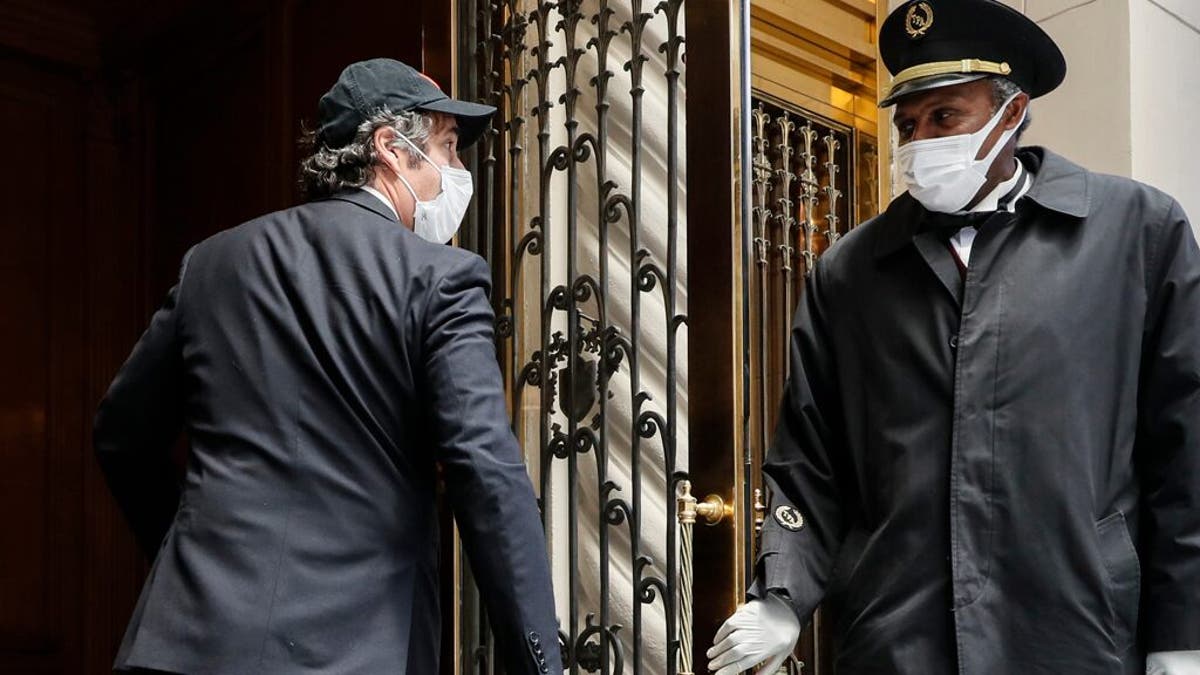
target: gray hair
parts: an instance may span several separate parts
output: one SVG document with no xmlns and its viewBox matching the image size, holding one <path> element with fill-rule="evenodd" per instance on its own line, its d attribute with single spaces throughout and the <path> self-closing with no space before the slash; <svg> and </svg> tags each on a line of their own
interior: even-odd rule
<svg viewBox="0 0 1200 675">
<path fill-rule="evenodd" d="M 408 139 L 425 153 L 433 122 L 432 116 L 425 112 L 413 111 L 395 113 L 387 110 L 378 110 L 358 126 L 352 141 L 340 147 L 332 148 L 318 141 L 315 131 L 305 131 L 301 139 L 301 146 L 307 155 L 300 163 L 300 184 L 303 192 L 308 200 L 324 198 L 343 190 L 362 187 L 374 177 L 379 160 L 374 143 L 374 133 L 385 125 Z M 408 149 L 410 167 L 416 167 L 422 159 L 398 136 L 389 146 Z"/>
<path fill-rule="evenodd" d="M 993 107 L 993 114 L 998 111 L 1008 99 L 1019 93 L 1024 93 L 1020 86 L 1008 78 L 1000 76 L 989 77 L 992 91 Z M 1014 137 L 1019 140 L 1032 121 L 1032 114 L 1027 110 L 1025 118 Z"/>
</svg>

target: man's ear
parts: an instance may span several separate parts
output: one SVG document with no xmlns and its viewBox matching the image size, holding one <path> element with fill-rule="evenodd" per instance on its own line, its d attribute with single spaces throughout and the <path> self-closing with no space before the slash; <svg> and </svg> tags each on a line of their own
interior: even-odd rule
<svg viewBox="0 0 1200 675">
<path fill-rule="evenodd" d="M 1013 129 L 1023 120 L 1030 101 L 1029 96 L 1024 93 L 1020 93 L 1009 103 L 1003 126 L 1005 130 Z"/>
<path fill-rule="evenodd" d="M 394 171 L 399 171 L 398 149 L 394 147 L 398 139 L 395 130 L 387 125 L 383 125 L 375 131 L 372 138 L 372 144 L 379 162 L 383 163 Z"/>
</svg>

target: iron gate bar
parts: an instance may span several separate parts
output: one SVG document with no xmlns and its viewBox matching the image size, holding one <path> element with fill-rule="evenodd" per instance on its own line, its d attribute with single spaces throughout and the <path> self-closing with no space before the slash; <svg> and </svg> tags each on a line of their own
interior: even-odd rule
<svg viewBox="0 0 1200 675">
<path fill-rule="evenodd" d="M 641 296 L 637 276 L 638 259 L 640 254 L 641 192 L 642 70 L 644 56 L 641 51 L 640 39 L 646 18 L 641 10 L 641 0 L 632 0 L 631 19 L 622 25 L 622 31 L 630 35 L 631 59 L 623 65 L 630 74 L 631 90 L 631 157 L 629 229 L 630 295 L 630 328 L 633 347 L 629 355 L 630 391 L 636 392 L 631 424 L 631 486 L 633 505 L 630 540 L 630 556 L 632 561 L 634 598 L 632 614 L 633 647 L 632 656 L 635 673 L 640 672 L 642 643 L 642 605 L 645 598 L 642 586 L 642 569 L 650 561 L 641 554 L 642 498 L 641 471 L 641 439 L 640 427 L 641 407 L 644 400 L 641 393 L 639 334 L 641 317 Z"/>
<path fill-rule="evenodd" d="M 781 243 L 778 248 L 781 260 L 783 279 L 783 319 L 780 324 L 785 337 L 789 335 L 792 321 L 795 249 L 794 245 L 798 224 L 793 211 L 793 201 L 791 197 L 791 183 L 797 176 L 791 169 L 791 159 L 792 153 L 791 134 L 796 127 L 788 112 L 784 111 L 783 116 L 775 118 L 780 135 L 780 166 L 775 169 L 776 182 L 781 186 L 776 202 L 779 206 L 778 211 L 778 219 Z M 783 349 L 782 354 L 782 372 L 789 372 L 790 360 L 790 349 Z"/>
<path fill-rule="evenodd" d="M 607 420 L 608 416 L 609 382 L 605 365 L 610 356 L 607 307 L 608 287 L 604 286 L 595 292 L 600 325 L 605 332 L 602 336 L 601 364 L 598 368 L 598 400 L 600 421 L 596 454 L 598 491 L 598 510 L 603 522 L 599 528 L 600 585 L 600 621 L 597 633 L 600 647 L 600 672 L 604 675 L 612 673 L 610 645 L 617 653 L 618 671 L 623 670 L 619 641 L 611 624 L 611 603 L 608 591 L 610 587 L 610 547 L 608 524 L 614 522 L 609 516 L 609 495 L 617 486 L 607 478 L 608 450 Z M 597 34 L 588 44 L 596 50 L 597 73 L 590 82 L 595 90 L 597 123 L 595 160 L 596 168 L 597 211 L 596 218 L 600 251 L 598 272 L 601 283 L 608 283 L 608 225 L 617 218 L 610 218 L 608 201 L 609 191 L 617 185 L 607 181 L 608 123 L 608 82 L 614 75 L 608 68 L 608 52 L 610 43 L 617 33 L 609 27 L 609 21 L 616 12 L 608 6 L 608 0 L 601 0 L 596 18 Z"/>
<path fill-rule="evenodd" d="M 559 60 L 565 69 L 565 90 L 559 99 L 566 109 L 567 144 L 554 152 L 565 155 L 567 175 L 567 280 L 572 287 L 569 293 L 564 287 L 561 292 L 566 293 L 568 346 L 567 376 L 565 385 L 560 387 L 563 411 L 567 413 L 568 510 L 569 642 L 574 651 L 571 660 L 571 674 L 578 673 L 580 651 L 578 621 L 579 573 L 578 568 L 578 458 L 579 444 L 575 398 L 581 373 L 576 372 L 579 337 L 578 332 L 578 309 L 574 281 L 578 278 L 577 261 L 578 232 L 577 209 L 577 163 L 580 159 L 576 145 L 575 102 L 578 96 L 575 79 L 579 56 L 584 52 L 576 47 L 575 36 L 579 18 L 578 0 L 561 0 L 557 5 L 562 18 L 555 28 L 565 34 L 565 55 Z"/>
<path fill-rule="evenodd" d="M 758 357 L 758 393 L 760 402 L 769 400 L 769 379 L 765 376 L 769 370 L 768 360 L 770 327 L 767 297 L 768 291 L 768 267 L 770 250 L 769 227 L 772 215 L 767 194 L 771 189 L 771 166 L 767 153 L 767 131 L 772 119 L 759 102 L 752 112 L 754 137 L 752 151 L 754 193 L 752 194 L 757 300 L 756 306 L 757 326 L 755 346 Z M 768 416 L 764 405 L 759 412 L 758 437 L 759 461 L 761 461 L 770 442 L 770 429 Z"/>
<path fill-rule="evenodd" d="M 668 596 L 665 600 L 667 623 L 667 672 L 673 675 L 679 671 L 679 630 L 680 626 L 679 550 L 676 543 L 677 502 L 674 498 L 680 483 L 687 479 L 687 474 L 678 468 L 677 351 L 678 330 L 688 322 L 686 316 L 679 314 L 677 305 L 678 277 L 678 94 L 680 72 L 678 68 L 684 38 L 679 32 L 678 20 L 683 0 L 664 0 L 656 6 L 656 12 L 663 11 L 667 22 L 667 40 L 658 48 L 666 57 L 667 100 L 668 112 L 667 189 L 668 245 L 667 280 L 663 285 L 667 322 L 667 373 L 666 377 L 667 419 L 665 458 L 667 466 L 667 574 Z M 686 555 L 690 566 L 691 550 L 690 540 Z M 691 622 L 690 615 L 683 620 Z"/>
</svg>

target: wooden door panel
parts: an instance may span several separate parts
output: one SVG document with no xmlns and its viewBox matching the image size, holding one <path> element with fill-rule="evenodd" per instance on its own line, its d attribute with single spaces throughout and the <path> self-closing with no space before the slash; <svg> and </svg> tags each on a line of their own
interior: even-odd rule
<svg viewBox="0 0 1200 675">
<path fill-rule="evenodd" d="M 120 2 L 103 6 L 76 0 L 0 0 L 0 29 L 0 127 L 6 131 L 4 160 L 0 162 L 0 303 L 0 636 L 0 673 L 103 673 L 109 670 L 147 568 L 93 460 L 90 433 L 94 408 L 176 275 L 182 251 L 205 236 L 271 210 L 294 204 L 299 119 L 313 120 L 317 98 L 350 60 L 389 55 L 417 65 L 423 59 L 423 21 L 345 21 L 346 7 L 327 0 L 227 3 L 174 0 L 156 4 Z M 365 17 L 395 15 L 394 3 L 354 2 L 353 11 Z"/>
<path fill-rule="evenodd" d="M 0 388 L 0 513 L 25 513 L 29 516 L 10 520 L 0 531 L 0 601 L 0 649 L 45 649 L 54 642 L 53 613 L 47 605 L 47 513 L 30 510 L 30 506 L 44 502 L 48 480 L 46 423 L 48 390 L 47 377 L 49 330 L 47 302 L 49 281 L 44 271 L 48 257 L 47 224 L 43 213 L 50 180 L 47 154 L 38 148 L 38 142 L 50 135 L 48 102 L 8 90 L 0 95 L 0 126 L 27 131 L 12 138 L 11 152 L 26 158 L 19 170 L 7 166 L 0 180 L 0 196 L 10 206 L 0 229 L 0 288 L 5 289 L 7 310 L 0 313 L 0 369 L 14 386 Z"/>
<path fill-rule="evenodd" d="M 64 102 L 80 99 L 78 82 L 10 60 L 0 60 L 0 124 L 6 131 L 6 152 L 11 161 L 0 162 L 0 197 L 6 205 L 0 224 L 0 282 L 5 306 L 0 315 L 0 369 L 8 386 L 0 387 L 0 511 L 8 518 L 0 536 L 0 665 L 18 665 L 24 672 L 65 671 L 77 665 L 78 630 L 67 608 L 79 588 L 79 534 L 80 444 L 85 442 L 83 400 L 78 384 L 83 375 L 81 252 L 81 165 L 70 159 L 84 135 Z"/>
</svg>

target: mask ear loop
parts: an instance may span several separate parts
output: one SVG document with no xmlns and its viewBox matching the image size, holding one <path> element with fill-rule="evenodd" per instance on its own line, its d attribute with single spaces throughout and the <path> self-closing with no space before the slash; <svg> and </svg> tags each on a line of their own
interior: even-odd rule
<svg viewBox="0 0 1200 675">
<path fill-rule="evenodd" d="M 440 172 L 442 169 L 435 164 L 415 143 L 399 132 L 396 132 L 396 135 L 406 142 L 419 156 Z"/>
<path fill-rule="evenodd" d="M 405 186 L 412 196 L 415 203 L 420 203 L 420 200 L 414 190 L 410 184 L 402 175 L 397 172 L 394 172 L 399 179 Z"/>
<path fill-rule="evenodd" d="M 976 161 L 980 162 L 985 166 L 990 167 L 992 163 L 999 154 L 1000 150 L 1008 143 L 1017 132 L 1027 116 L 1028 108 L 1026 108 L 1017 124 L 1011 129 L 1005 130 L 997 140 L 993 147 L 984 158 Z M 1012 95 L 998 110 L 996 119 L 993 123 L 988 125 L 984 138 L 997 128 L 1003 119 L 1008 107 L 1020 93 Z"/>
<path fill-rule="evenodd" d="M 420 148 L 403 134 L 394 130 L 397 136 L 410 146 L 423 160 L 431 164 L 436 169 L 440 170 Z M 398 172 L 393 171 L 413 197 L 415 203 L 420 203 L 421 201 L 409 182 Z"/>
<path fill-rule="evenodd" d="M 993 118 L 981 129 L 973 133 L 972 136 L 979 136 L 985 139 L 997 128 L 1001 126 L 1009 105 L 1021 94 L 1017 93 L 1012 95 L 999 106 L 993 115 Z M 1019 125 L 1013 129 L 1019 128 Z"/>
</svg>

